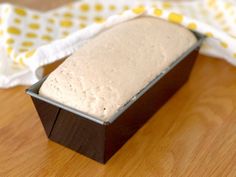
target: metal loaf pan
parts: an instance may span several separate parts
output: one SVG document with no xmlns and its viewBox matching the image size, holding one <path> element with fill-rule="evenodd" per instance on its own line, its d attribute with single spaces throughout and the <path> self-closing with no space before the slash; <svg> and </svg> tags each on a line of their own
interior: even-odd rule
<svg viewBox="0 0 236 177">
<path fill-rule="evenodd" d="M 195 45 L 188 50 L 153 80 L 133 98 L 125 105 L 120 109 L 117 112 L 108 122 L 104 122 L 97 118 L 77 110 L 73 109 L 62 104 L 39 95 L 38 92 L 40 87 L 46 78 L 42 79 L 25 91 L 31 96 L 34 104 L 46 133 L 49 139 L 63 145 L 80 153 L 99 162 L 104 163 L 111 158 L 114 153 L 151 117 L 188 79 L 192 68 L 198 54 L 199 48 L 204 38 L 205 37 L 197 33 L 194 33 L 198 39 Z"/>
</svg>

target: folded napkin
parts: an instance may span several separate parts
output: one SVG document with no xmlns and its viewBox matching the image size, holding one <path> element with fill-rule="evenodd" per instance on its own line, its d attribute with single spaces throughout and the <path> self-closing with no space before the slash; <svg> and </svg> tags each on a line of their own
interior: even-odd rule
<svg viewBox="0 0 236 177">
<path fill-rule="evenodd" d="M 79 48 L 84 42 L 100 32 L 119 23 L 144 15 L 159 18 L 182 25 L 190 29 L 206 35 L 207 38 L 201 48 L 201 53 L 221 58 L 236 66 L 236 3 L 232 0 L 204 0 L 188 1 L 172 2 L 133 0 L 128 2 L 123 0 L 115 1 L 108 0 L 104 1 L 100 0 L 85 0 L 69 4 L 60 8 L 49 11 L 45 13 L 8 4 L 4 4 L 0 5 L 0 54 L 1 58 L 0 63 L 0 87 L 6 88 L 18 85 L 27 85 L 32 84 L 39 80 L 42 76 L 42 66 L 53 62 L 69 55 Z"/>
</svg>

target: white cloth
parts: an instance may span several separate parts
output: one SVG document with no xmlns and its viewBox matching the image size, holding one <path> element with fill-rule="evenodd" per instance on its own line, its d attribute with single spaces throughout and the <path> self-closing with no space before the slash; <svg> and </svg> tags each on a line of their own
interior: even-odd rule
<svg viewBox="0 0 236 177">
<path fill-rule="evenodd" d="M 89 0 L 84 0 L 56 9 L 44 13 L 8 4 L 4 4 L 0 5 L 0 11 L 1 15 L 0 24 L 0 87 L 5 88 L 11 87 L 17 85 L 27 85 L 32 84 L 41 78 L 42 74 L 40 67 L 53 62 L 71 54 L 83 44 L 83 42 L 92 37 L 99 32 L 118 23 L 134 18 L 141 15 L 147 15 L 167 20 L 179 24 L 208 36 L 201 49 L 201 52 L 207 55 L 215 56 L 223 59 L 236 66 L 236 3 L 231 0 L 226 1 L 220 0 L 206 0 L 190 1 L 172 2 L 133 0 L 128 2 L 123 0 L 115 1 Z"/>
</svg>

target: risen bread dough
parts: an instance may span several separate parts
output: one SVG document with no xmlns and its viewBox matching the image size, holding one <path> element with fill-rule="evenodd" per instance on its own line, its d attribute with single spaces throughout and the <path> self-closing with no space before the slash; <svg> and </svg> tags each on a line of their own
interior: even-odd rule
<svg viewBox="0 0 236 177">
<path fill-rule="evenodd" d="M 156 18 L 148 17 L 141 17 L 117 25 L 101 33 L 86 43 L 76 52 L 71 56 L 53 72 L 49 76 L 40 88 L 39 94 L 81 111 L 89 114 L 103 120 L 107 120 L 123 105 L 143 88 L 163 70 L 194 44 L 196 40 L 195 36 L 188 30 L 183 27 Z"/>
</svg>

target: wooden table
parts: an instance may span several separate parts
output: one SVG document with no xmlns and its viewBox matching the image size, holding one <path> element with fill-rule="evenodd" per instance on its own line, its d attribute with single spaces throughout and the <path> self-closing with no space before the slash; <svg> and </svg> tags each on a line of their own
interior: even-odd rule
<svg viewBox="0 0 236 177">
<path fill-rule="evenodd" d="M 0 177 L 10 177 L 45 176 L 49 177 L 60 176 L 72 177 L 76 176 L 87 177 L 148 177 L 191 176 L 221 177 L 222 176 L 236 176 L 236 68 L 223 61 L 203 56 L 199 56 L 194 68 L 189 82 L 168 101 L 142 129 L 141 129 L 120 149 L 106 165 L 102 165 L 56 143 L 49 141 L 44 133 L 43 129 L 33 105 L 29 97 L 24 93 L 25 87 L 21 87 L 5 90 L 0 90 Z"/>
</svg>

